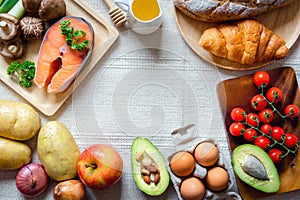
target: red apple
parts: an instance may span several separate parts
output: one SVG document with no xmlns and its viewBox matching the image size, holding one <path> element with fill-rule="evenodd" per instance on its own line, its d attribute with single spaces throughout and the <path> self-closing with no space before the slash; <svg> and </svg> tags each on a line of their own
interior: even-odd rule
<svg viewBox="0 0 300 200">
<path fill-rule="evenodd" d="M 93 189 L 100 190 L 105 189 L 113 185 L 119 181 L 121 177 L 123 167 L 123 163 L 122 159 L 120 155 L 112 146 L 103 144 L 96 144 L 91 146 L 84 150 L 80 156 L 78 163 L 78 174 L 81 181 L 88 187 Z"/>
</svg>

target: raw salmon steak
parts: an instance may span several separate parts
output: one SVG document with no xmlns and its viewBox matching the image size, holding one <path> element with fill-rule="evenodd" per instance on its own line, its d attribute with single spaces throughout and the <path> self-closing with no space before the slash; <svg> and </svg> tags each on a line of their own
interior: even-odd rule
<svg viewBox="0 0 300 200">
<path fill-rule="evenodd" d="M 94 33 L 93 28 L 89 22 L 82 18 L 73 16 L 66 16 L 61 19 L 50 27 L 47 31 L 44 37 L 39 51 L 37 63 L 36 72 L 34 80 L 35 84 L 40 88 L 46 88 L 48 93 L 58 93 L 62 92 L 66 90 L 81 71 L 89 59 L 91 55 L 94 44 Z M 74 30 L 82 30 L 87 34 L 80 40 L 88 40 L 88 44 L 87 48 L 81 51 L 75 49 L 71 49 L 69 45 L 67 45 L 66 40 L 66 36 L 61 33 L 60 22 L 64 20 L 68 20 L 71 22 L 69 26 L 74 28 Z"/>
</svg>

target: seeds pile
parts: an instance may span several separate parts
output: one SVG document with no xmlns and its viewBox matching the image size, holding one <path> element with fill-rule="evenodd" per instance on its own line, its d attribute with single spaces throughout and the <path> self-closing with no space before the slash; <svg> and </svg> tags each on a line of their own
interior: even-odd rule
<svg viewBox="0 0 300 200">
<path fill-rule="evenodd" d="M 141 175 L 145 183 L 149 185 L 153 182 L 156 186 L 159 182 L 160 180 L 160 172 L 157 166 L 157 165 L 151 157 L 144 152 L 141 153 L 136 155 L 136 161 L 140 163 L 141 165 L 141 171 L 140 169 Z"/>
<path fill-rule="evenodd" d="M 248 114 L 242 107 L 236 107 L 231 110 L 230 116 L 233 121 L 229 127 L 229 131 L 234 137 L 243 136 L 248 142 L 252 142 L 266 151 L 271 158 L 273 162 L 277 164 L 280 163 L 283 158 L 291 154 L 296 158 L 296 156 L 298 149 L 298 140 L 297 136 L 290 132 L 286 132 L 283 128 L 276 124 L 272 124 L 274 118 L 278 116 L 283 120 L 287 121 L 296 118 L 299 114 L 299 109 L 297 105 L 291 104 L 284 107 L 283 114 L 277 109 L 277 105 L 283 101 L 284 93 L 279 87 L 269 87 L 270 77 L 266 71 L 257 71 L 253 77 L 253 81 L 260 91 L 261 92 L 250 99 L 250 106 L 252 110 Z M 295 160 L 295 158 L 290 164 L 293 167 Z"/>
</svg>

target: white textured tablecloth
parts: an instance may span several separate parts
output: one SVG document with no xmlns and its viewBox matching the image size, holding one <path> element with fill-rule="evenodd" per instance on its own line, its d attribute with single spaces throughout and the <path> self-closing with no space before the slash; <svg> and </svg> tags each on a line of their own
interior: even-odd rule
<svg viewBox="0 0 300 200">
<path fill-rule="evenodd" d="M 161 196 L 156 198 L 145 195 L 136 187 L 131 173 L 130 152 L 131 144 L 136 136 L 143 136 L 149 138 L 166 157 L 176 149 L 170 134 L 172 130 L 191 123 L 196 124 L 199 136 L 204 139 L 211 138 L 215 139 L 218 144 L 227 163 L 231 163 L 226 138 L 224 120 L 219 106 L 216 86 L 220 81 L 230 78 L 252 73 L 254 71 L 232 71 L 220 69 L 208 63 L 196 55 L 187 45 L 180 34 L 175 21 L 172 0 L 161 0 L 164 16 L 161 29 L 150 35 L 138 35 L 126 27 L 119 29 L 121 35 L 112 47 L 74 93 L 54 116 L 48 117 L 41 115 L 43 124 L 51 120 L 59 120 L 67 125 L 74 137 L 81 151 L 90 145 L 96 143 L 105 143 L 113 145 L 120 153 L 124 162 L 124 169 L 121 181 L 111 188 L 101 191 L 93 191 L 88 189 L 88 199 L 178 199 L 171 181 L 167 191 Z M 17 190 L 15 186 L 15 178 L 17 171 L 0 171 L 0 199 L 24 199 Z M 268 69 L 284 66 L 293 66 L 300 81 L 300 42 L 298 41 L 293 47 L 288 57 L 263 68 Z M 113 24 L 107 13 L 108 9 L 102 0 L 84 0 L 87 4 L 102 16 L 108 23 Z M 26 101 L 0 81 L 0 99 L 5 99 Z M 52 189 L 56 183 L 52 181 L 47 191 L 37 199 L 52 199 Z M 300 192 L 294 192 L 276 198 L 281 199 L 285 198 L 300 199 Z M 33 161 L 38 162 L 36 151 L 36 137 L 28 142 L 34 150 Z M 232 169 L 229 164 L 227 167 L 232 174 Z M 236 190 L 235 184 L 232 190 Z"/>
</svg>

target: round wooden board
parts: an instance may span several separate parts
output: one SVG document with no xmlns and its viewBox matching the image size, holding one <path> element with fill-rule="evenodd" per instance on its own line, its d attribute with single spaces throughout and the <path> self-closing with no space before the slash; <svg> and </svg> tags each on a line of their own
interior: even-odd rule
<svg viewBox="0 0 300 200">
<path fill-rule="evenodd" d="M 206 51 L 198 45 L 198 43 L 202 34 L 207 28 L 219 25 L 221 23 L 214 23 L 198 21 L 191 18 L 187 16 L 179 10 L 174 6 L 176 22 L 183 37 L 189 46 L 191 47 L 194 52 L 207 61 L 221 68 L 235 70 L 246 70 L 255 69 L 266 65 L 270 63 L 257 63 L 253 65 L 243 65 L 239 63 L 230 61 L 229 60 L 217 57 Z M 254 18 L 266 26 L 285 40 L 288 48 L 290 49 L 296 41 L 299 36 L 300 32 L 300 1 L 297 0 L 287 7 L 276 9 L 268 13 L 260 15 Z"/>
</svg>

